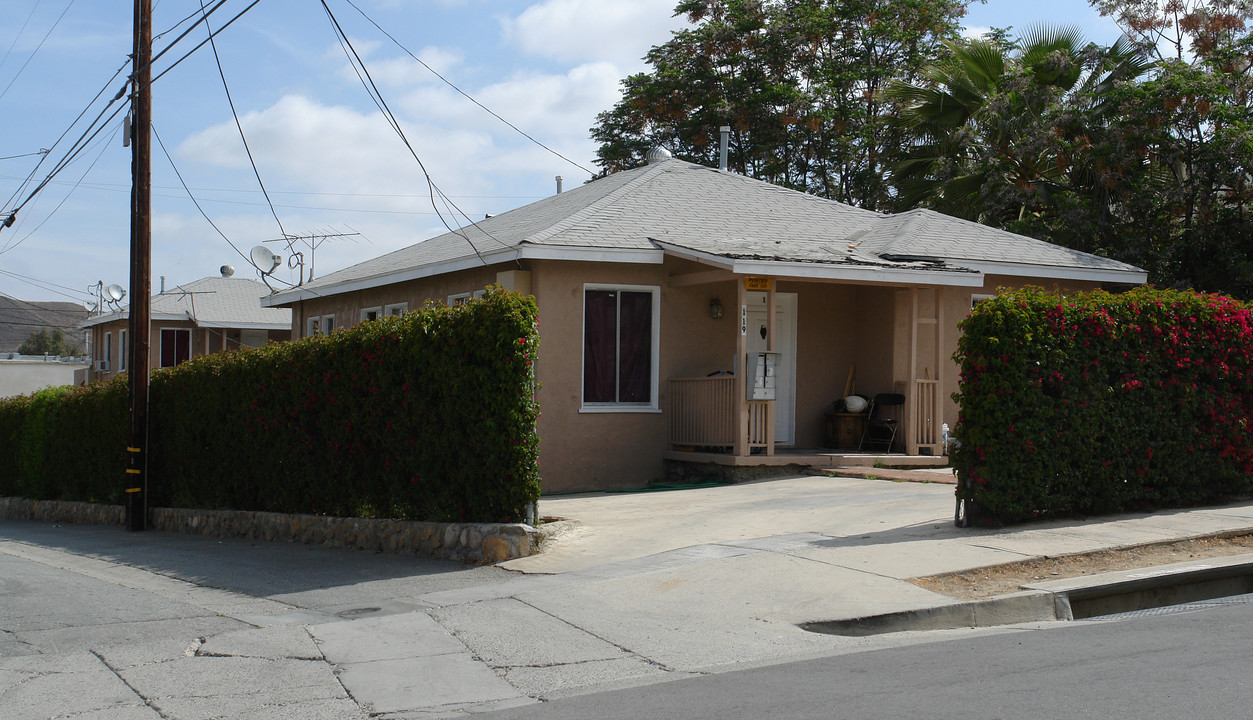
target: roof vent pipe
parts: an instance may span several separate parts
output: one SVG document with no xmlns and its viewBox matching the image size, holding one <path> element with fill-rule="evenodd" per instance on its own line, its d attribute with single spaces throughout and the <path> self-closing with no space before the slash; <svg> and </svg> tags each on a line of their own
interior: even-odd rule
<svg viewBox="0 0 1253 720">
<path fill-rule="evenodd" d="M 163 274 L 160 278 L 160 293 L 165 294 L 165 282 L 166 278 Z"/>
<path fill-rule="evenodd" d="M 562 176 L 555 176 L 556 184 L 556 193 L 561 194 L 563 190 L 563 180 Z"/>
<path fill-rule="evenodd" d="M 721 141 L 720 139 L 719 164 L 719 169 L 723 171 L 727 171 L 728 159 L 728 153 L 730 126 L 720 126 Z"/>
</svg>

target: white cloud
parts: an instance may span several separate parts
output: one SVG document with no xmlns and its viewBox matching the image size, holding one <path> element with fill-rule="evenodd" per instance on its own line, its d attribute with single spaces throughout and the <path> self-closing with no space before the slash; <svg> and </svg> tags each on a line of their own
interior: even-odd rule
<svg viewBox="0 0 1253 720">
<path fill-rule="evenodd" d="M 687 26 L 686 19 L 673 17 L 674 0 L 545 0 L 528 8 L 516 17 L 501 19 L 502 29 L 508 41 L 528 53 L 557 60 L 571 62 L 608 61 L 622 68 L 640 68 L 643 64 L 641 59 L 651 47 L 668 41 L 671 31 Z"/>
</svg>

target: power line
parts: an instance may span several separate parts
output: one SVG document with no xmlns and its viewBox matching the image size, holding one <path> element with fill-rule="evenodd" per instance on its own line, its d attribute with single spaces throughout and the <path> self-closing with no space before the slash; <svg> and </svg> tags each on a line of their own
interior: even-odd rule
<svg viewBox="0 0 1253 720">
<path fill-rule="evenodd" d="M 25 235 L 15 242 L 10 243 L 6 242 L 3 247 L 0 247 L 0 255 L 1 255 L 19 246 L 46 224 L 69 199 L 82 181 L 91 171 L 99 161 L 107 147 L 105 143 L 99 143 L 101 147 L 101 151 L 83 173 L 79 179 L 55 208 L 33 229 Z"/>
<path fill-rule="evenodd" d="M 209 43 L 212 50 L 224 91 L 242 143 L 248 157 L 259 186 L 268 204 L 281 233 L 286 237 L 287 234 L 267 192 L 248 143 L 233 101 L 216 46 L 210 27 Z M 205 20 L 207 29 L 209 27 L 206 15 Z M 204 7 L 203 0 L 201 0 L 202 12 Z"/>
<path fill-rule="evenodd" d="M 0 157 L 0 160 L 7 160 L 46 154 L 50 151 L 46 149 L 40 149 L 39 151 L 9 156 Z"/>
<path fill-rule="evenodd" d="M 91 297 L 95 297 L 89 293 L 64 286 L 58 285 L 49 281 L 41 280 L 6 270 L 0 270 L 0 274 L 55 294 L 70 298 L 77 302 L 84 302 L 80 298 L 72 296 L 66 293 L 53 289 L 59 288 Z"/>
<path fill-rule="evenodd" d="M 41 3 L 40 0 L 37 0 L 32 7 L 30 12 L 21 27 L 15 35 L 13 41 L 5 53 L 3 58 L 0 58 L 0 68 L 2 68 L 7 61 L 17 43 L 21 38 L 25 30 Z"/>
<path fill-rule="evenodd" d="M 422 60 L 384 29 L 351 0 L 344 0 L 398 47 L 440 80 L 467 99 L 533 143 L 552 154 L 591 175 L 597 174 L 549 147 L 504 118 L 464 91 Z"/>
<path fill-rule="evenodd" d="M 420 167 L 427 181 L 431 203 L 441 221 L 450 232 L 463 238 L 481 262 L 487 264 L 479 250 L 461 228 L 454 229 L 440 211 L 435 196 L 459 213 L 474 227 L 496 243 L 506 248 L 510 247 L 482 228 L 459 208 L 436 184 L 402 129 L 398 120 L 386 102 L 360 56 L 330 9 L 325 0 L 320 1 L 336 33 L 338 39 L 351 65 L 370 96 Z"/>
<path fill-rule="evenodd" d="M 48 38 L 54 31 L 76 0 L 70 0 L 60 15 L 24 63 L 0 94 L 0 100 L 4 97 L 14 84 L 42 47 Z"/>
<path fill-rule="evenodd" d="M 171 167 L 187 192 L 187 196 L 193 203 L 197 209 L 205 219 L 232 248 L 238 254 L 247 261 L 251 263 L 250 257 L 244 254 L 216 224 L 212 220 L 203 209 L 191 191 L 187 186 L 182 176 L 164 145 L 154 125 L 153 130 L 153 134 L 157 141 L 160 148 L 169 162 Z"/>
</svg>

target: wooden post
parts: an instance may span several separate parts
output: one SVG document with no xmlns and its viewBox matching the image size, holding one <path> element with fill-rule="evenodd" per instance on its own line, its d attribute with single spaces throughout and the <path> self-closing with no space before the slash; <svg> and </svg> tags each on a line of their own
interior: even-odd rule
<svg viewBox="0 0 1253 720">
<path fill-rule="evenodd" d="M 735 397 L 736 431 L 733 455 L 741 457 L 750 455 L 748 444 L 749 416 L 747 399 L 748 379 L 747 356 L 747 292 L 744 278 L 737 278 L 737 314 L 736 363 L 738 370 Z"/>
<path fill-rule="evenodd" d="M 776 282 L 774 278 L 768 278 L 766 302 L 767 351 L 772 352 L 777 350 L 776 333 L 777 329 L 776 306 Z M 766 456 L 774 456 L 776 401 L 769 401 L 766 407 Z M 782 389 L 778 387 L 778 377 L 776 373 L 776 394 Z"/>
<path fill-rule="evenodd" d="M 125 485 L 127 528 L 133 532 L 147 529 L 148 399 L 150 357 L 151 217 L 151 82 L 152 0 L 136 0 L 134 26 L 134 70 L 131 80 L 133 124 L 132 139 L 132 175 L 131 252 L 129 334 L 131 366 L 128 371 L 130 408 Z"/>
</svg>

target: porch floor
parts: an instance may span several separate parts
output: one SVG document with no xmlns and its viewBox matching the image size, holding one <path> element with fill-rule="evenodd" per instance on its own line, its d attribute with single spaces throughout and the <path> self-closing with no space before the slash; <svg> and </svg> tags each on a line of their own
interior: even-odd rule
<svg viewBox="0 0 1253 720">
<path fill-rule="evenodd" d="M 728 453 L 719 453 L 671 450 L 663 453 L 663 459 L 684 462 L 710 463 L 729 466 L 760 466 L 805 465 L 817 467 L 866 466 L 911 467 L 943 467 L 948 465 L 948 456 L 907 455 L 900 453 L 881 453 L 846 451 L 827 449 L 776 448 L 774 455 L 756 454 L 746 457 L 735 456 Z"/>
<path fill-rule="evenodd" d="M 789 469 L 797 466 L 818 468 L 861 467 L 923 468 L 948 466 L 948 456 L 912 456 L 901 453 L 880 453 L 841 451 L 828 449 L 777 448 L 774 455 L 757 454 L 746 457 L 740 457 L 725 453 L 718 453 L 670 450 L 663 453 L 668 475 L 671 479 L 681 479 L 696 476 L 712 475 L 732 481 L 738 481 L 791 473 Z"/>
</svg>

